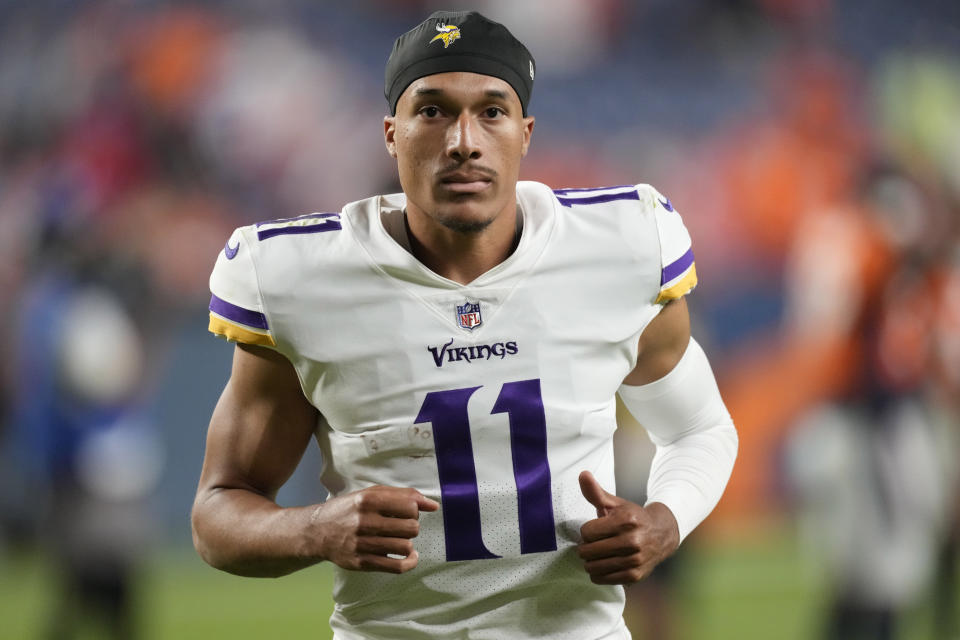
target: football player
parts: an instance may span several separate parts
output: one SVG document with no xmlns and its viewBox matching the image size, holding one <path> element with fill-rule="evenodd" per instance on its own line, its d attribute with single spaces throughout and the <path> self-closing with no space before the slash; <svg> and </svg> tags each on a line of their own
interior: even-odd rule
<svg viewBox="0 0 960 640">
<path fill-rule="evenodd" d="M 276 577 L 327 560 L 335 565 L 333 629 L 336 638 L 625 638 L 622 585 L 640 580 L 669 555 L 717 503 L 732 469 L 738 438 L 703 351 L 691 337 L 685 295 L 697 284 L 690 237 L 669 200 L 647 185 L 557 190 L 517 178 L 535 126 L 528 109 L 536 68 L 532 55 L 506 28 L 474 12 L 439 12 L 397 39 L 386 67 L 384 137 L 388 153 L 396 159 L 403 192 L 353 202 L 338 212 L 316 213 L 239 228 L 228 241 L 211 275 L 210 330 L 236 343 L 232 373 L 210 423 L 206 454 L 192 517 L 195 545 L 207 563 L 235 574 Z M 614 495 L 612 439 L 617 392 L 657 445 L 646 505 L 635 504 Z M 283 508 L 273 500 L 314 437 L 322 450 L 328 500 L 319 505 Z"/>
</svg>

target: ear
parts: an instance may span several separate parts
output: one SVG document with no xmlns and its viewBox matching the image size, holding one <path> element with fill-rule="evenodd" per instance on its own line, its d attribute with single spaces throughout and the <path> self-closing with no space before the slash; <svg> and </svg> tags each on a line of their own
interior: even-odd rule
<svg viewBox="0 0 960 640">
<path fill-rule="evenodd" d="M 531 140 L 535 122 L 535 117 L 530 116 L 523 118 L 523 139 L 521 153 L 521 157 L 525 157 L 527 154 Z"/>
<path fill-rule="evenodd" d="M 397 154 L 395 137 L 396 127 L 396 118 L 393 116 L 384 116 L 384 135 L 386 148 L 390 156 L 397 159 Z"/>
</svg>

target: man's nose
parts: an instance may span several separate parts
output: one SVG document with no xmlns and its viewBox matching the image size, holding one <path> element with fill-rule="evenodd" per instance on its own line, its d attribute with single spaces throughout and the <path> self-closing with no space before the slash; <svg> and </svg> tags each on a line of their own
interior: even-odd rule
<svg viewBox="0 0 960 640">
<path fill-rule="evenodd" d="M 477 159 L 482 155 L 479 146 L 479 133 L 476 128 L 477 124 L 469 114 L 463 112 L 450 127 L 448 132 L 447 149 L 448 156 L 457 160 Z"/>
</svg>

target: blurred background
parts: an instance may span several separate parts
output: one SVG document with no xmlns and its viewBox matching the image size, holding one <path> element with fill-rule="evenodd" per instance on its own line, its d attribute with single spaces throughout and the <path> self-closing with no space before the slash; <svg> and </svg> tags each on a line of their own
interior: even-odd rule
<svg viewBox="0 0 960 640">
<path fill-rule="evenodd" d="M 954 0 L 528 0 L 319 2 L 307 0 L 205 2 L 4 0 L 0 4 L 0 433 L 0 638 L 329 637 L 331 573 L 319 566 L 279 580 L 238 579 L 206 567 L 191 550 L 188 514 L 200 469 L 207 421 L 229 372 L 232 347 L 206 333 L 209 271 L 232 228 L 256 221 L 340 208 L 347 202 L 398 189 L 394 166 L 382 146 L 383 68 L 394 38 L 437 9 L 475 8 L 510 27 L 539 62 L 531 109 L 538 122 L 522 175 L 558 188 L 649 182 L 672 199 L 692 234 L 701 284 L 690 298 L 695 334 L 708 351 L 742 440 L 737 467 L 718 510 L 651 579 L 629 590 L 628 618 L 637 638 L 958 638 L 960 375 L 960 5 Z M 618 437 L 619 491 L 640 501 L 652 445 L 626 414 Z M 318 454 L 312 450 L 279 498 L 284 505 L 321 500 Z"/>
</svg>

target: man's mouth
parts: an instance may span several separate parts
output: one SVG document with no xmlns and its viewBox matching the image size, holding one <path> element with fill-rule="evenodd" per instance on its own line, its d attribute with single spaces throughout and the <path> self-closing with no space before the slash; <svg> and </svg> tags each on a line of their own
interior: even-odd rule
<svg viewBox="0 0 960 640">
<path fill-rule="evenodd" d="M 442 175 L 440 182 L 443 188 L 451 192 L 458 194 L 472 194 L 479 193 L 487 189 L 492 183 L 492 178 L 484 173 L 474 172 L 453 172 Z"/>
</svg>

